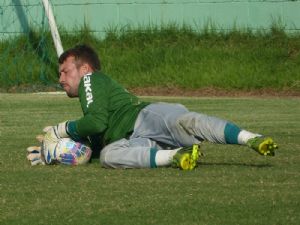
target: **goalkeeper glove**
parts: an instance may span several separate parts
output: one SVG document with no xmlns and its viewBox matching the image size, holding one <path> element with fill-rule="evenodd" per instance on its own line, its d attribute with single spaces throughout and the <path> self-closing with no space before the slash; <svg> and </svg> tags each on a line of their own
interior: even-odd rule
<svg viewBox="0 0 300 225">
<path fill-rule="evenodd" d="M 69 137 L 69 133 L 68 135 L 67 130 L 68 121 L 67 121 L 60 123 L 54 126 L 48 126 L 43 129 L 44 133 L 45 131 L 46 133 L 44 137 L 44 141 L 49 142 L 56 142 L 60 139 Z"/>
<path fill-rule="evenodd" d="M 35 146 L 30 146 L 32 147 L 28 147 L 27 150 L 28 153 L 27 158 L 30 162 L 32 166 L 39 165 L 39 164 L 44 165 L 45 165 L 45 161 L 43 157 L 42 156 L 41 151 L 41 147 Z"/>
<path fill-rule="evenodd" d="M 30 162 L 32 166 L 39 165 L 52 164 L 56 163 L 55 158 L 56 147 L 60 139 L 55 140 L 53 139 L 45 139 L 45 136 L 41 135 L 39 135 L 35 138 L 40 142 L 40 146 L 32 146 L 27 148 L 27 152 L 28 152 L 27 158 Z"/>
</svg>

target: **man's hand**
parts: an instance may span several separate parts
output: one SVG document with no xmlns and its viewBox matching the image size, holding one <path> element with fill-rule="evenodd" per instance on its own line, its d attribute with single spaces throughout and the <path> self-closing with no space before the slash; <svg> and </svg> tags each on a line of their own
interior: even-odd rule
<svg viewBox="0 0 300 225">
<path fill-rule="evenodd" d="M 48 126 L 43 129 L 43 130 L 46 134 L 45 133 L 44 140 L 47 142 L 56 142 L 60 139 L 69 137 L 68 133 L 67 132 L 67 125 L 68 121 L 66 121 L 61 123 L 60 123 L 54 126 Z"/>
<path fill-rule="evenodd" d="M 46 163 L 49 164 L 55 163 L 56 156 L 55 151 L 57 145 L 59 141 L 63 138 L 68 138 L 69 136 L 67 133 L 67 125 L 68 121 L 66 121 L 53 126 L 48 126 L 43 129 L 43 130 L 46 134 L 43 136 L 42 141 L 42 153 L 44 157 Z"/>
<path fill-rule="evenodd" d="M 51 164 L 55 162 L 54 152 L 58 142 L 58 140 L 46 140 L 44 135 L 39 135 L 35 138 L 40 142 L 40 146 L 31 146 L 27 148 L 27 158 L 30 162 L 32 166 L 39 165 Z"/>
<path fill-rule="evenodd" d="M 32 166 L 38 165 L 42 164 L 40 165 L 45 165 L 45 161 L 43 157 L 42 156 L 41 151 L 41 147 L 37 146 L 30 146 L 32 147 L 28 147 L 27 150 L 28 153 L 27 158 L 30 162 Z"/>
</svg>

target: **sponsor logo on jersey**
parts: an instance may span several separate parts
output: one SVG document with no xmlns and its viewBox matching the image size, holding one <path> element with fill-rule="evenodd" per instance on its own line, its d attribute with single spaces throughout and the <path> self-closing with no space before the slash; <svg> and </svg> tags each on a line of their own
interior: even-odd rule
<svg viewBox="0 0 300 225">
<path fill-rule="evenodd" d="M 86 74 L 83 78 L 85 91 L 86 95 L 87 107 L 88 109 L 89 105 L 93 102 L 93 96 L 92 92 L 91 83 L 90 77 L 91 73 L 90 74 Z"/>
</svg>

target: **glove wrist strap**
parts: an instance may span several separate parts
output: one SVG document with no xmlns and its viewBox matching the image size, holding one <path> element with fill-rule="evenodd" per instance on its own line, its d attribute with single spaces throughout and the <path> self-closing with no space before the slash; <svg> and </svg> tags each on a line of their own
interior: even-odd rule
<svg viewBox="0 0 300 225">
<path fill-rule="evenodd" d="M 67 132 L 67 127 L 68 121 L 64 121 L 66 122 L 59 123 L 56 128 L 58 129 L 56 129 L 58 133 L 57 136 L 60 138 L 65 138 L 69 137 L 69 134 Z"/>
</svg>

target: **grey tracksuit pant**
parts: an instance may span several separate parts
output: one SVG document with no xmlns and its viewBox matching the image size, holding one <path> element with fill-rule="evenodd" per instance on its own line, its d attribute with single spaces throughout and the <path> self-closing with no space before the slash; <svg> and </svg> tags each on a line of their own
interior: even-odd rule
<svg viewBox="0 0 300 225">
<path fill-rule="evenodd" d="M 131 136 L 127 139 L 121 139 L 106 146 L 101 152 L 100 161 L 102 166 L 110 168 L 146 168 L 150 166 L 151 149 L 171 149 L 194 144 L 199 143 L 204 140 L 216 143 L 225 143 L 224 130 L 227 121 L 217 118 L 194 112 L 190 112 L 182 104 L 158 103 L 153 103 L 144 108 L 139 114 L 135 123 L 134 130 Z"/>
</svg>

